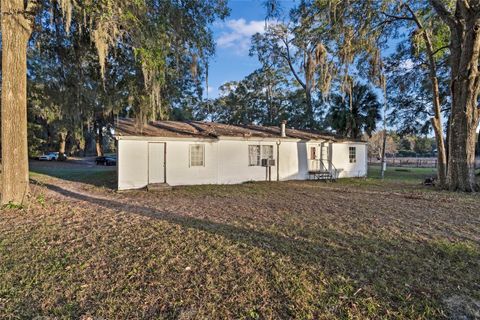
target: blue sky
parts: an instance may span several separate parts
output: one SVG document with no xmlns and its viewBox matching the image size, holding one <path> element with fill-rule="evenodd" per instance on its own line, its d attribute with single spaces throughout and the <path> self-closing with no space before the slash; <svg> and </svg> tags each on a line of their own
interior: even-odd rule
<svg viewBox="0 0 480 320">
<path fill-rule="evenodd" d="M 229 0 L 229 6 L 231 9 L 231 15 L 224 21 L 215 22 L 213 26 L 214 34 L 217 45 L 216 54 L 210 63 L 209 74 L 209 97 L 213 98 L 218 96 L 218 89 L 223 83 L 234 80 L 240 80 L 261 66 L 255 56 L 250 58 L 249 53 L 251 36 L 257 32 L 264 32 L 266 10 L 263 6 L 263 0 Z M 288 8 L 295 4 L 295 0 L 285 0 L 280 2 L 282 7 L 288 12 Z"/>
<path fill-rule="evenodd" d="M 241 80 L 260 66 L 256 57 L 250 57 L 249 52 L 251 41 L 251 37 L 257 32 L 263 32 L 265 25 L 266 10 L 263 4 L 263 0 L 229 0 L 228 4 L 231 10 L 230 16 L 224 21 L 216 21 L 213 26 L 214 35 L 217 45 L 216 50 L 216 54 L 210 62 L 208 97 L 213 98 L 218 97 L 219 92 L 218 88 L 227 81 Z M 283 10 L 284 15 L 288 14 L 289 9 L 295 5 L 296 0 L 278 0 Z M 389 48 L 388 52 L 395 50 L 396 43 L 392 43 Z"/>
</svg>

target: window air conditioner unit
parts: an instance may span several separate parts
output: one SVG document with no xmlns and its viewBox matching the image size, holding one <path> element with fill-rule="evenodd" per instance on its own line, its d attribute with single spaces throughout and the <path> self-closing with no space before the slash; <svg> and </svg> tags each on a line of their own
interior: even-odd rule
<svg viewBox="0 0 480 320">
<path fill-rule="evenodd" d="M 262 159 L 262 166 L 264 167 L 268 167 L 275 166 L 276 164 L 275 159 Z"/>
</svg>

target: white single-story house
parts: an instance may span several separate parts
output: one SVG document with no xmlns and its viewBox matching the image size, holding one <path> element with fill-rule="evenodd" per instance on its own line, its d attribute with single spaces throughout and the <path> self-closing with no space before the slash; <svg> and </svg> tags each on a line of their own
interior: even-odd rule
<svg viewBox="0 0 480 320">
<path fill-rule="evenodd" d="M 171 186 L 209 184 L 235 184 L 250 181 L 276 181 L 318 179 L 334 179 L 348 177 L 365 177 L 367 173 L 367 142 L 348 139 L 334 135 L 316 132 L 286 128 L 285 123 L 278 127 L 266 127 L 255 125 L 231 125 L 209 122 L 191 121 L 187 122 L 167 121 L 152 122 L 147 125 L 138 126 L 134 119 L 118 119 L 115 131 L 117 142 L 117 169 L 119 190 L 137 189 L 160 184 L 167 184 Z"/>
</svg>

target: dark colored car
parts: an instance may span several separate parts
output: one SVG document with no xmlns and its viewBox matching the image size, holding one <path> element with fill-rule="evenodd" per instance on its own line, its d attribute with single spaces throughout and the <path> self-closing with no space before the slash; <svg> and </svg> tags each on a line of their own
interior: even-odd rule
<svg viewBox="0 0 480 320">
<path fill-rule="evenodd" d="M 95 159 L 96 166 L 97 165 L 114 166 L 117 164 L 117 160 L 115 157 L 107 156 L 100 156 Z"/>
</svg>

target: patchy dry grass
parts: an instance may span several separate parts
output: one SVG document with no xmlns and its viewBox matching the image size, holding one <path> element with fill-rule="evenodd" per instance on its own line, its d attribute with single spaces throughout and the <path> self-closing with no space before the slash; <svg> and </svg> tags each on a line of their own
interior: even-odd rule
<svg viewBox="0 0 480 320">
<path fill-rule="evenodd" d="M 36 201 L 26 210 L 3 210 L 0 215 L 0 318 L 30 318 L 37 315 L 76 319 L 84 315 L 108 318 L 152 318 L 325 319 L 428 319 L 479 315 L 480 287 L 480 197 L 434 191 L 409 183 L 354 180 L 331 184 L 306 182 L 270 183 L 250 183 L 233 186 L 197 186 L 177 188 L 166 193 L 149 193 L 141 191 L 122 193 L 37 174 L 34 178 L 45 183 L 34 190 Z"/>
</svg>

